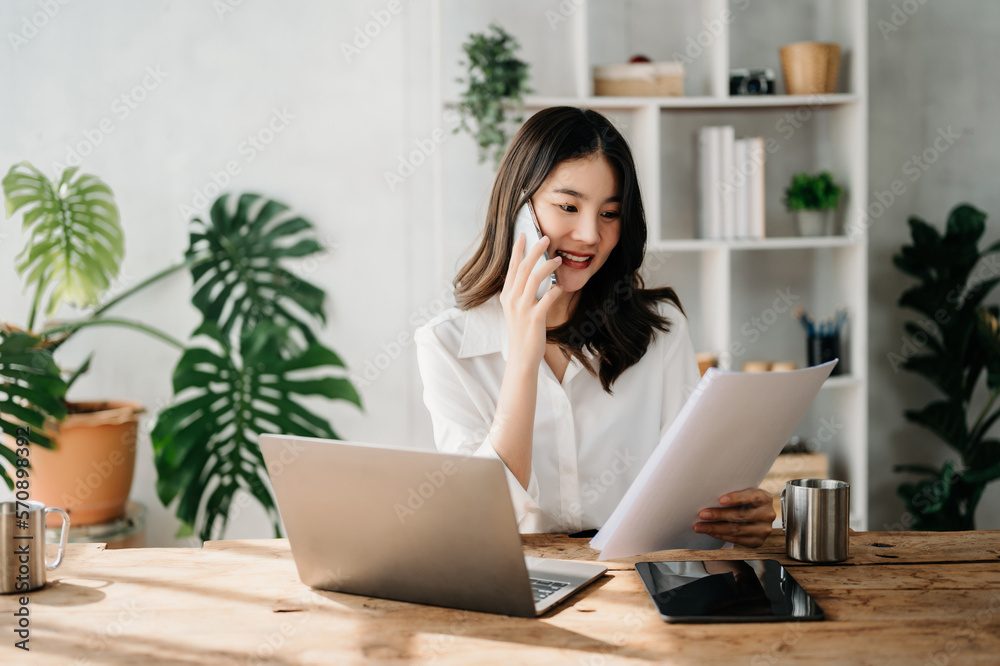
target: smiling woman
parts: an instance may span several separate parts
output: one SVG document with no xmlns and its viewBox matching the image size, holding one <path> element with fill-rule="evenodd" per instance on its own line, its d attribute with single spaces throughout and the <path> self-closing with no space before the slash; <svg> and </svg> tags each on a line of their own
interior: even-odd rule
<svg viewBox="0 0 1000 666">
<path fill-rule="evenodd" d="M 576 531 L 600 527 L 616 506 L 700 379 L 683 312 L 672 288 L 645 289 L 638 270 L 642 262 L 647 232 L 635 166 L 626 140 L 605 117 L 594 111 L 558 106 L 535 114 L 518 132 L 499 167 L 479 248 L 455 279 L 457 307 L 444 312 L 415 332 L 418 359 L 438 449 L 501 459 L 522 532 Z M 769 533 L 774 516 L 769 493 L 749 488 L 719 498 L 723 507 L 703 511 L 693 529 L 734 542 L 758 547 Z M 544 238 L 526 253 L 526 239 L 514 231 L 517 212 L 530 202 Z M 558 284 L 537 299 L 538 285 L 553 271 Z"/>
</svg>

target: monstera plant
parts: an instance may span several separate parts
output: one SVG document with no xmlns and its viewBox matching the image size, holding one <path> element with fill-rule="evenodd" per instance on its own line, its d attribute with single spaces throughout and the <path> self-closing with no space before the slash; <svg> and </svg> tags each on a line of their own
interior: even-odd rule
<svg viewBox="0 0 1000 666">
<path fill-rule="evenodd" d="M 0 466 L 0 474 L 10 488 L 14 483 L 11 472 L 26 486 L 28 470 L 23 463 L 39 457 L 15 456 L 17 435 L 27 433 L 26 440 L 50 450 L 55 446 L 49 425 L 65 418 L 70 408 L 65 401 L 67 390 L 89 363 L 89 358 L 64 379 L 52 354 L 85 322 L 54 327 L 49 320 L 63 304 L 94 312 L 91 321 L 99 319 L 98 302 L 118 272 L 124 248 L 118 210 L 109 187 L 95 176 L 80 173 L 77 168 L 66 169 L 56 183 L 51 181 L 28 162 L 15 164 L 2 180 L 8 216 L 23 212 L 22 229 L 27 241 L 14 263 L 32 303 L 26 324 L 18 326 L 5 321 L 0 323 L 0 426 L 7 437 L 0 445 L 0 455 L 11 464 L 10 472 Z M 141 327 L 136 322 L 121 322 Z"/>
<path fill-rule="evenodd" d="M 15 479 L 24 480 L 29 472 L 19 460 L 31 460 L 17 454 L 17 439 L 26 431 L 21 429 L 27 424 L 26 439 L 31 443 L 51 448 L 51 440 L 45 433 L 45 422 L 48 417 L 60 420 L 66 416 L 67 409 L 63 399 L 67 388 L 49 349 L 43 347 L 39 338 L 23 332 L 0 330 L 0 405 L 0 429 L 9 436 L 10 446 L 0 442 L 0 457 L 9 463 L 10 470 L 0 464 L 0 477 L 12 491 L 15 487 Z"/>
<path fill-rule="evenodd" d="M 232 499 L 241 489 L 259 500 L 279 528 L 274 502 L 265 484 L 266 471 L 255 437 L 262 431 L 336 437 L 328 421 L 301 405 L 303 395 L 346 400 L 360 406 L 359 396 L 346 376 L 342 359 L 319 342 L 315 330 L 324 323 L 324 290 L 296 276 L 291 262 L 322 252 L 310 223 L 282 204 L 254 194 L 222 195 L 213 203 L 208 220 L 194 219 L 184 260 L 164 269 L 104 303 L 100 302 L 118 271 L 125 247 L 111 190 L 97 178 L 68 168 L 55 184 L 26 162 L 13 166 L 3 181 L 9 214 L 23 210 L 23 226 L 30 236 L 16 264 L 33 298 L 26 330 L 5 323 L 0 329 L 0 427 L 14 439 L 21 424 L 32 425 L 30 442 L 51 447 L 44 425 L 66 416 L 66 391 L 90 363 L 90 358 L 73 370 L 61 373 L 52 354 L 78 330 L 96 325 L 115 325 L 143 331 L 183 351 L 173 375 L 174 400 L 158 414 L 152 435 L 158 477 L 157 492 L 165 506 L 178 499 L 176 513 L 183 523 L 182 533 L 196 532 L 203 540 L 223 535 Z M 107 311 L 125 299 L 186 268 L 194 279 L 192 301 L 203 317 L 188 344 L 141 322 L 107 316 Z M 82 309 L 87 315 L 71 321 L 37 323 L 39 310 L 50 318 L 64 302 Z M 18 463 L 14 450 L 0 444 L 0 456 L 14 468 Z M 0 475 L 12 487 L 11 474 L 0 464 Z"/>
<path fill-rule="evenodd" d="M 985 214 L 969 205 L 959 205 L 950 212 L 944 234 L 916 216 L 909 219 L 912 242 L 893 258 L 897 267 L 920 282 L 902 294 L 898 304 L 921 314 L 919 320 L 904 324 L 910 343 L 903 353 L 888 356 L 893 366 L 917 373 L 931 382 L 943 395 L 923 408 L 904 412 L 906 419 L 929 430 L 959 455 L 959 461 L 949 460 L 940 467 L 916 464 L 897 465 L 895 470 L 919 475 L 919 481 L 902 483 L 897 490 L 915 521 L 912 528 L 923 530 L 974 530 L 974 513 L 987 484 L 1000 478 L 1000 441 L 989 432 L 1000 417 L 1000 339 L 997 306 L 982 303 L 1000 280 L 1000 276 L 989 262 L 1000 249 L 998 242 L 980 251 L 979 242 L 985 228 Z M 979 382 L 985 370 L 985 396 Z"/>
<path fill-rule="evenodd" d="M 177 516 L 206 540 L 223 533 L 231 503 L 238 490 L 248 492 L 266 508 L 278 533 L 278 518 L 275 504 L 265 484 L 266 470 L 257 442 L 257 434 L 267 431 L 310 436 L 337 437 L 329 423 L 302 405 L 300 397 L 315 395 L 360 404 L 359 396 L 342 371 L 345 366 L 336 353 L 319 343 L 312 327 L 324 321 L 324 290 L 296 276 L 285 264 L 286 260 L 314 255 L 322 249 L 311 234 L 312 224 L 290 213 L 285 205 L 245 193 L 231 211 L 225 194 L 212 205 L 209 221 L 193 220 L 188 259 L 195 289 L 193 300 L 204 319 L 176 367 L 173 378 L 175 402 L 159 414 L 152 434 L 158 478 L 157 491 L 165 506 L 178 497 Z"/>
</svg>

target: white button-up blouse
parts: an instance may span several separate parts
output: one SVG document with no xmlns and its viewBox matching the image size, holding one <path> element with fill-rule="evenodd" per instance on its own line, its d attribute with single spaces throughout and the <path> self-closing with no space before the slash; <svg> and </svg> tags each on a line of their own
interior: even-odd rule
<svg viewBox="0 0 1000 666">
<path fill-rule="evenodd" d="M 672 322 L 670 333 L 654 331 L 654 338 L 641 360 L 626 370 L 612 385 L 613 396 L 604 391 L 598 378 L 589 373 L 575 358 L 571 358 L 561 384 L 544 361 L 540 366 L 533 437 L 531 474 L 526 490 L 508 469 L 507 481 L 521 533 L 572 532 L 600 527 L 606 521 L 701 378 L 684 315 L 670 303 L 661 302 L 658 310 Z M 482 305 L 465 311 L 453 307 L 415 331 L 418 363 L 424 386 L 424 400 L 431 416 L 436 445 L 439 450 L 500 459 L 489 440 L 508 353 L 507 329 L 500 301 L 497 296 Z"/>
</svg>

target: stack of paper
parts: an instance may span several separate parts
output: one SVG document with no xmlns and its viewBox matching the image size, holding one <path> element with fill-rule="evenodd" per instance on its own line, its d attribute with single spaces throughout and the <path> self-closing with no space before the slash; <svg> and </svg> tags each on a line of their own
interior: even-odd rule
<svg viewBox="0 0 1000 666">
<path fill-rule="evenodd" d="M 711 536 L 693 532 L 693 526 L 701 509 L 717 506 L 720 495 L 747 488 L 758 487 L 836 364 L 837 360 L 796 371 L 745 373 L 709 368 L 611 515 L 589 545 L 601 552 L 599 560 L 613 559 L 667 549 L 706 549 L 719 547 L 723 542 Z"/>
<path fill-rule="evenodd" d="M 699 164 L 699 237 L 707 239 L 761 239 L 765 237 L 764 184 L 764 141 L 762 137 L 735 139 L 733 126 L 701 127 L 698 140 Z"/>
</svg>

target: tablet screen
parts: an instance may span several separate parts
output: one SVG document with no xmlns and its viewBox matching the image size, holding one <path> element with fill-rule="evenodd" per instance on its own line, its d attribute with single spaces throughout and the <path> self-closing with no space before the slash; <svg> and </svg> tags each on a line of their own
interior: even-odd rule
<svg viewBox="0 0 1000 666">
<path fill-rule="evenodd" d="M 636 564 L 636 569 L 664 620 L 671 622 L 758 622 L 804 620 L 823 620 L 824 612 L 794 579 L 785 567 L 775 560 L 704 560 L 706 561 L 642 562 Z"/>
</svg>

